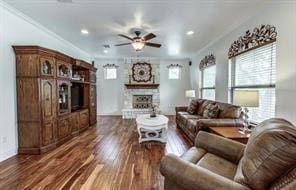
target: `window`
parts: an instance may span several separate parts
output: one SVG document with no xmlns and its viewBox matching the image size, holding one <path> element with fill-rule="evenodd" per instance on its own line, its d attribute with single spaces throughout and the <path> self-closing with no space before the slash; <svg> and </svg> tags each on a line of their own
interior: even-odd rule
<svg viewBox="0 0 296 190">
<path fill-rule="evenodd" d="M 214 65 L 203 69 L 201 72 L 201 98 L 205 99 L 214 100 L 215 100 L 215 86 L 216 70 L 216 66 Z"/>
<path fill-rule="evenodd" d="M 232 102 L 233 98 L 232 97 L 235 90 L 259 90 L 259 107 L 255 108 L 249 108 L 249 116 L 251 121 L 256 122 L 260 122 L 264 120 L 275 116 L 275 90 L 276 68 L 276 46 L 275 41 L 274 43 L 268 44 L 237 56 L 231 59 L 229 63 L 230 65 L 230 73 L 231 73 L 229 82 L 230 86 L 230 101 Z"/>
<path fill-rule="evenodd" d="M 169 79 L 180 79 L 180 68 L 178 67 L 171 67 L 173 68 L 169 68 Z"/>
<path fill-rule="evenodd" d="M 105 68 L 105 72 L 104 73 L 105 79 L 116 79 L 117 77 L 117 68 L 113 67 L 115 68 Z"/>
</svg>

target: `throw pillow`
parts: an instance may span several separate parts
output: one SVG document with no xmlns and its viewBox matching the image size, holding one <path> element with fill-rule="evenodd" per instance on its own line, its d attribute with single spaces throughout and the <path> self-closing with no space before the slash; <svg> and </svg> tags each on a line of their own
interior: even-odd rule
<svg viewBox="0 0 296 190">
<path fill-rule="evenodd" d="M 191 100 L 189 105 L 187 109 L 187 112 L 190 114 L 195 114 L 198 106 L 198 102 L 195 100 Z"/>
<path fill-rule="evenodd" d="M 216 118 L 217 118 L 220 110 L 219 105 L 215 103 L 212 103 L 208 104 L 205 108 L 205 109 L 203 113 L 203 117 L 207 119 Z"/>
<path fill-rule="evenodd" d="M 242 112 L 242 108 L 238 106 L 230 105 L 231 106 L 226 106 L 226 109 L 225 107 L 222 111 L 221 109 L 220 118 L 224 118 L 235 119 L 240 118 Z"/>
</svg>

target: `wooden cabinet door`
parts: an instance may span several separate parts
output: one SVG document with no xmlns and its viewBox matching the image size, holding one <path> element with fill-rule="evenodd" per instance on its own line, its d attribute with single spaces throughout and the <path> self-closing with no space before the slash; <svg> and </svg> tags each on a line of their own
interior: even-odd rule
<svg viewBox="0 0 296 190">
<path fill-rule="evenodd" d="M 42 118 L 43 122 L 47 122 L 55 119 L 56 117 L 57 100 L 56 97 L 56 83 L 54 79 L 41 79 L 41 100 L 42 114 Z"/>
<path fill-rule="evenodd" d="M 41 79 L 41 93 L 42 121 L 42 142 L 43 146 L 45 146 L 54 143 L 56 138 L 56 87 L 56 83 L 54 79 Z"/>
<path fill-rule="evenodd" d="M 97 115 L 96 108 L 91 108 L 90 111 L 90 115 L 89 113 L 90 117 L 90 125 L 93 125 L 97 123 Z"/>
<path fill-rule="evenodd" d="M 71 113 L 69 121 L 71 126 L 72 134 L 78 133 L 79 131 L 79 112 L 75 112 Z"/>
<path fill-rule="evenodd" d="M 55 133 L 56 129 L 56 121 L 54 120 L 50 122 L 43 123 L 42 128 L 42 138 L 43 146 L 49 145 L 55 142 L 56 137 Z"/>
<path fill-rule="evenodd" d="M 89 112 L 88 110 L 84 110 L 80 112 L 79 120 L 80 130 L 81 130 L 85 129 L 89 127 Z"/>
<path fill-rule="evenodd" d="M 63 117 L 59 119 L 58 122 L 58 138 L 59 140 L 64 138 L 70 135 L 71 134 L 71 130 L 69 122 L 69 117 Z"/>
<path fill-rule="evenodd" d="M 55 59 L 51 57 L 41 56 L 40 57 L 39 61 L 40 63 L 40 75 L 43 76 L 47 76 L 54 77 L 56 74 L 56 70 Z"/>
</svg>

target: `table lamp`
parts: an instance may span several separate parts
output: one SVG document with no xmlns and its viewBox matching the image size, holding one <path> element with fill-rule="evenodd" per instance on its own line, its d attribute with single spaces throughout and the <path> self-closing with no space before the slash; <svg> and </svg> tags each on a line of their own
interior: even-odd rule
<svg viewBox="0 0 296 190">
<path fill-rule="evenodd" d="M 195 98 L 195 90 L 186 90 L 185 95 L 187 98 L 192 99 L 190 98 Z"/>
<path fill-rule="evenodd" d="M 259 91 L 257 90 L 235 90 L 233 96 L 233 104 L 236 105 L 244 107 L 244 117 L 245 125 L 242 131 L 244 133 L 244 135 L 247 130 L 250 123 L 248 113 L 249 112 L 248 107 L 259 107 Z"/>
<path fill-rule="evenodd" d="M 194 98 L 195 98 L 195 90 L 186 90 L 185 93 L 186 98 L 189 98 L 189 103 L 190 105 L 190 101 Z"/>
<path fill-rule="evenodd" d="M 186 90 L 185 95 L 187 98 L 195 98 L 195 90 Z"/>
</svg>

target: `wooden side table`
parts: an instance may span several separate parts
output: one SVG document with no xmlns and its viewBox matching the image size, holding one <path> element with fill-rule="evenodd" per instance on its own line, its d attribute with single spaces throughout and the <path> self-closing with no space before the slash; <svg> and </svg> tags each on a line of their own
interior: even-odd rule
<svg viewBox="0 0 296 190">
<path fill-rule="evenodd" d="M 239 132 L 239 128 L 237 127 L 209 127 L 209 131 L 214 134 L 239 142 L 245 144 L 247 144 L 250 134 L 243 134 Z"/>
</svg>

